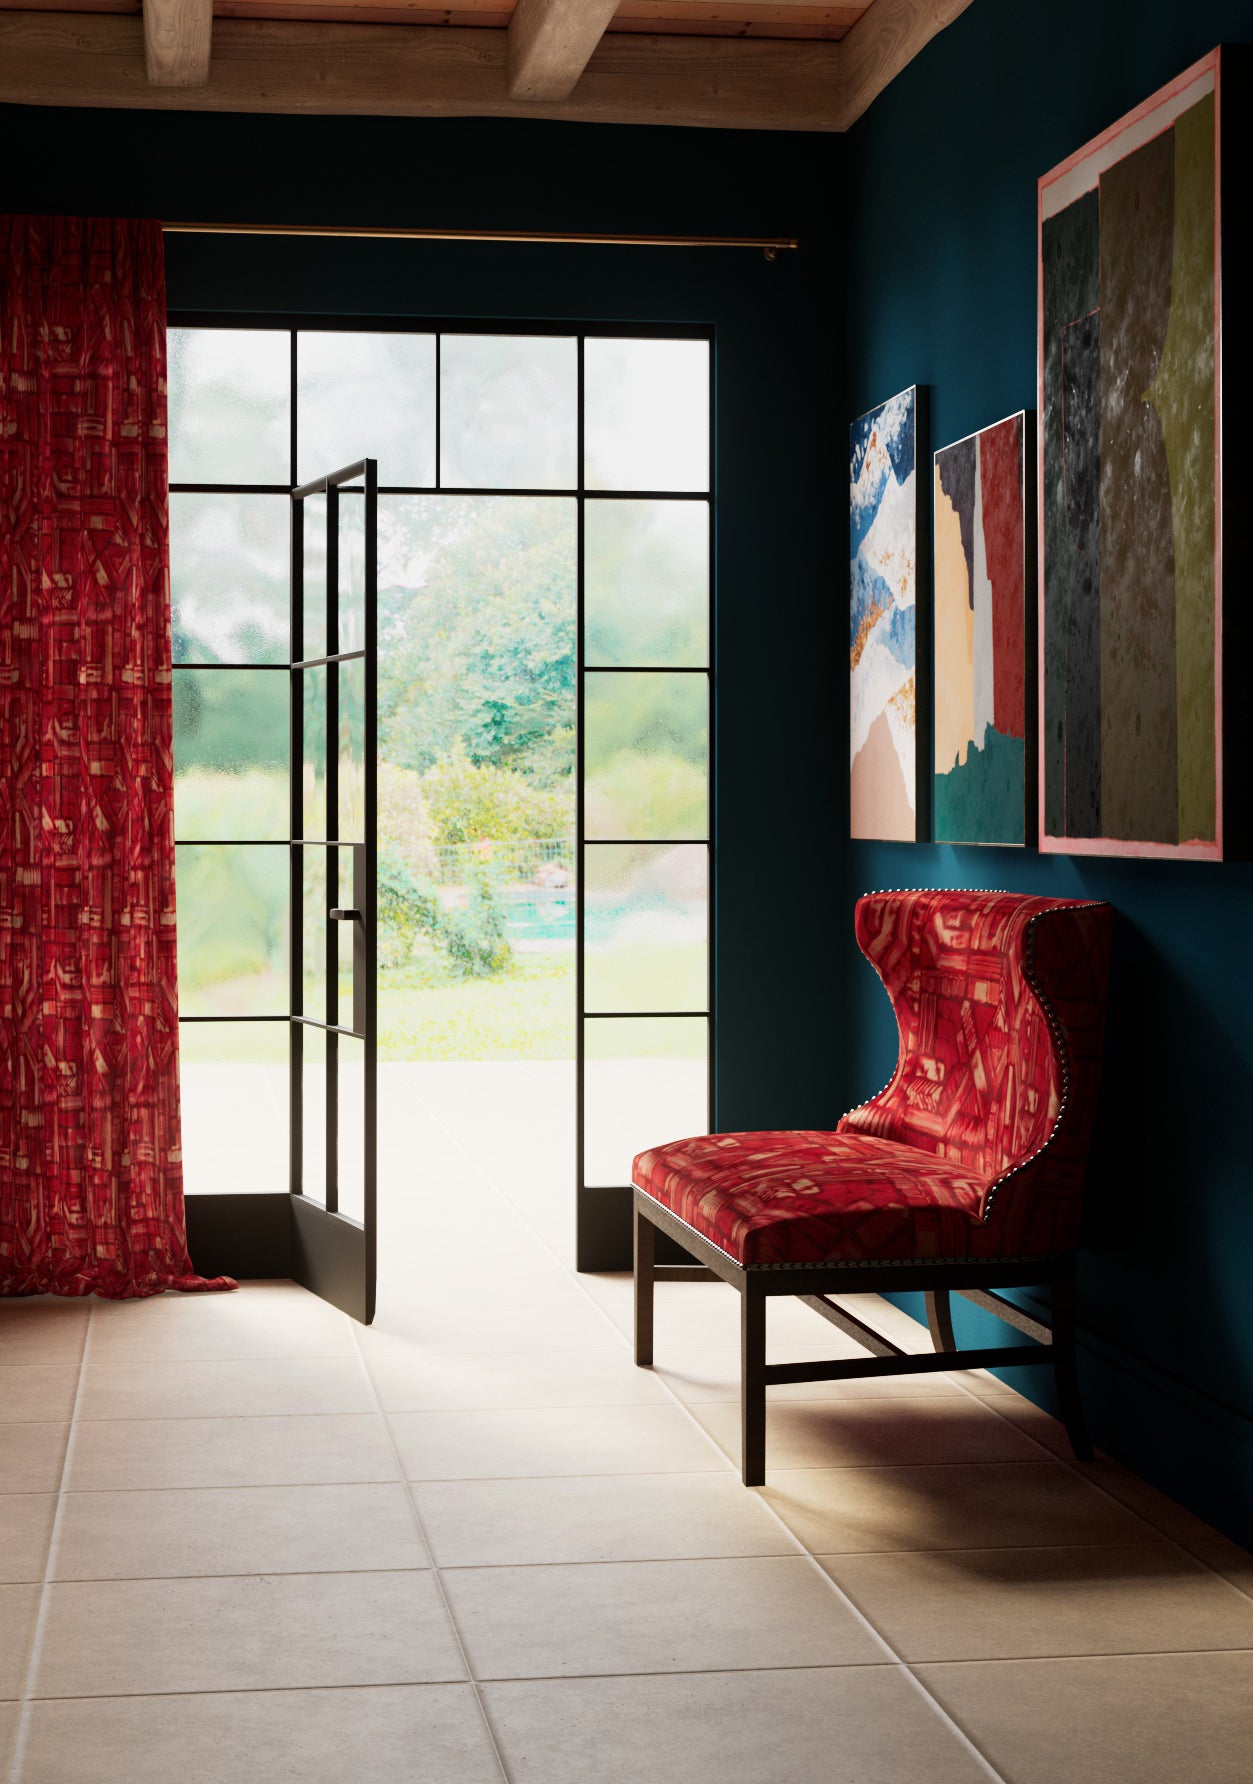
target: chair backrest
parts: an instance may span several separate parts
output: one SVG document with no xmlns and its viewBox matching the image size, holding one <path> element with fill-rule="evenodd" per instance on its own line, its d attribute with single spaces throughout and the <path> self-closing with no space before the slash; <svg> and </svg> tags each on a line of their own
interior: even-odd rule
<svg viewBox="0 0 1253 1784">
<path fill-rule="evenodd" d="M 1099 1082 L 1112 917 L 1111 906 L 983 891 L 881 891 L 858 900 L 856 937 L 892 1000 L 901 1039 L 896 1070 L 885 1090 L 844 1117 L 839 1128 L 901 1142 L 958 1162 L 986 1177 L 985 1216 L 997 1192 L 1029 1164 L 1037 1165 L 1014 1190 L 1067 1198 L 1080 1196 Z M 1074 1244 L 1078 1224 L 1067 1216 L 1049 1219 L 1059 1244 Z"/>
</svg>

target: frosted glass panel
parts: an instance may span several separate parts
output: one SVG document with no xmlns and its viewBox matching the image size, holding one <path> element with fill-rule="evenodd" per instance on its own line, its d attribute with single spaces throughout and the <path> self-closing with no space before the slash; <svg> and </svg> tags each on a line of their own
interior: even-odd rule
<svg viewBox="0 0 1253 1784">
<path fill-rule="evenodd" d="M 338 1038 L 338 1166 L 339 1212 L 359 1222 L 364 1222 L 364 1041 L 341 1034 Z"/>
<path fill-rule="evenodd" d="M 703 674 L 631 673 L 589 673 L 585 679 L 585 832 L 591 840 L 704 839 L 708 830 L 708 680 Z"/>
<path fill-rule="evenodd" d="M 585 1088 L 584 1181 L 591 1187 L 629 1185 L 633 1158 L 641 1151 L 669 1141 L 708 1131 L 708 1022 L 703 1018 L 622 1019 L 587 1017 L 584 1022 L 584 1084 Z"/>
<path fill-rule="evenodd" d="M 289 1187 L 288 1053 L 290 1029 L 287 1022 L 188 1022 L 180 1025 L 180 1059 L 183 1178 L 186 1195 L 284 1193 Z"/>
<path fill-rule="evenodd" d="M 325 495 L 313 495 L 296 505 L 303 515 L 303 643 L 300 650 L 300 660 L 320 659 L 328 654 L 327 609 L 327 503 Z"/>
<path fill-rule="evenodd" d="M 441 420 L 442 484 L 451 487 L 574 488 L 577 482 L 577 348 L 574 339 L 507 336 L 444 335 L 441 344 Z"/>
<path fill-rule="evenodd" d="M 290 337 L 285 330 L 171 328 L 168 332 L 169 475 L 171 482 L 290 483 Z"/>
<path fill-rule="evenodd" d="M 584 852 L 585 1007 L 592 1011 L 705 1011 L 708 1000 L 708 846 L 588 845 Z"/>
<path fill-rule="evenodd" d="M 179 1003 L 180 1015 L 242 1016 L 287 1014 L 289 1006 L 288 946 L 289 942 L 289 855 L 286 846 L 210 845 L 180 844 L 176 851 Z"/>
<path fill-rule="evenodd" d="M 173 674 L 173 697 L 176 836 L 181 840 L 279 839 L 287 837 L 289 822 L 289 676 L 282 670 L 176 669 Z"/>
<path fill-rule="evenodd" d="M 327 691 L 329 671 L 325 665 L 303 671 L 302 747 L 303 833 L 308 838 L 325 839 L 327 832 L 327 798 L 326 775 L 327 741 Z"/>
<path fill-rule="evenodd" d="M 334 1013 L 328 1005 L 327 968 L 327 911 L 332 900 L 328 898 L 327 873 L 328 855 L 333 856 L 335 852 L 324 847 L 307 845 L 301 849 L 302 897 L 302 949 L 303 1015 L 318 1022 L 334 1021 Z"/>
<path fill-rule="evenodd" d="M 338 653 L 361 650 L 365 647 L 365 499 L 363 490 L 350 486 L 340 491 L 338 498 Z"/>
<path fill-rule="evenodd" d="M 585 507 L 585 659 L 590 665 L 703 666 L 709 661 L 709 510 L 707 502 L 591 501 Z"/>
<path fill-rule="evenodd" d="M 703 341 L 588 339 L 585 344 L 585 482 L 588 489 L 703 490 L 709 488 L 709 346 Z"/>
<path fill-rule="evenodd" d="M 312 1201 L 325 1206 L 326 1194 L 326 1063 L 328 1039 L 325 1030 L 302 1024 L 303 1048 L 302 1083 L 302 1185 L 304 1194 Z"/>
<path fill-rule="evenodd" d="M 349 842 L 365 842 L 365 748 L 364 731 L 365 659 L 355 658 L 338 665 L 338 727 L 339 735 L 338 790 L 339 840 Z"/>
<path fill-rule="evenodd" d="M 309 481 L 369 456 L 377 458 L 380 483 L 429 486 L 435 483 L 435 336 L 428 334 L 390 334 L 302 331 L 297 336 L 298 394 L 298 481 Z"/>
<path fill-rule="evenodd" d="M 287 663 L 290 643 L 289 561 L 289 500 L 283 496 L 173 493 L 170 498 L 171 585 L 174 662 Z"/>
</svg>

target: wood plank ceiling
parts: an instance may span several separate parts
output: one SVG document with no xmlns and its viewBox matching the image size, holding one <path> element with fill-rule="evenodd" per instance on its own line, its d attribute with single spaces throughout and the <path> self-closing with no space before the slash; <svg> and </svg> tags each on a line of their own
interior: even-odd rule
<svg viewBox="0 0 1253 1784">
<path fill-rule="evenodd" d="M 609 32 L 839 41 L 874 3 L 815 5 L 799 0 L 619 0 L 604 28 Z M 492 29 L 508 28 L 519 0 L 462 0 L 454 7 L 436 6 L 425 0 L 313 0 L 213 0 L 212 17 L 399 24 Z M 128 14 L 139 16 L 143 0 L 0 0 L 0 10 Z"/>
<path fill-rule="evenodd" d="M 433 7 L 428 0 L 0 0 L 0 103 L 326 114 L 526 116 L 590 121 L 825 131 L 846 131 L 901 68 L 970 4 L 970 0 L 863 0 L 859 3 L 816 5 L 793 0 L 460 0 L 456 7 Z"/>
</svg>

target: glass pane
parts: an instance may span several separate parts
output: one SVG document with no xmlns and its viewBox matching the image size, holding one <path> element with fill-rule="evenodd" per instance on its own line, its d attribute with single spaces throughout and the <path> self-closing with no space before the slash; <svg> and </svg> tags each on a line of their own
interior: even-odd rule
<svg viewBox="0 0 1253 1784">
<path fill-rule="evenodd" d="M 370 456 L 378 460 L 380 483 L 431 486 L 435 483 L 435 336 L 428 334 L 301 332 L 297 336 L 298 380 L 298 481 L 308 481 Z"/>
<path fill-rule="evenodd" d="M 181 1116 L 184 1190 L 187 1195 L 284 1193 L 289 1187 L 289 1024 L 285 1022 L 188 1022 L 180 1025 Z"/>
<path fill-rule="evenodd" d="M 171 482 L 290 483 L 290 335 L 284 330 L 172 328 L 168 332 L 168 389 L 169 475 Z"/>
<path fill-rule="evenodd" d="M 314 1021 L 335 1021 L 334 1013 L 328 1003 L 327 968 L 328 909 L 331 901 L 328 897 L 327 872 L 329 851 L 324 847 L 307 845 L 301 849 L 302 864 L 302 975 L 303 995 L 302 1014 Z"/>
<path fill-rule="evenodd" d="M 325 1030 L 304 1023 L 302 1027 L 302 1169 L 301 1178 L 303 1193 L 312 1201 L 325 1206 L 326 1162 L 326 1061 L 328 1037 Z"/>
<path fill-rule="evenodd" d="M 173 493 L 170 498 L 170 540 L 174 662 L 287 663 L 290 643 L 289 559 L 289 499 L 283 496 Z"/>
<path fill-rule="evenodd" d="M 310 496 L 294 506 L 303 514 L 303 635 L 299 660 L 318 659 L 328 655 L 327 609 L 327 499 L 323 494 Z"/>
<path fill-rule="evenodd" d="M 364 1222 L 364 1041 L 341 1034 L 338 1038 L 338 1212 L 360 1222 Z"/>
<path fill-rule="evenodd" d="M 475 335 L 444 335 L 441 344 L 441 444 L 443 485 L 454 487 L 575 488 L 577 481 L 577 346 L 574 339 Z"/>
<path fill-rule="evenodd" d="M 278 670 L 176 669 L 173 674 L 173 697 L 176 836 L 183 840 L 286 839 L 289 826 L 289 676 Z"/>
<path fill-rule="evenodd" d="M 589 1010 L 704 1011 L 708 1001 L 708 846 L 608 845 L 585 846 L 585 1007 Z"/>
<path fill-rule="evenodd" d="M 337 1012 L 332 1010 L 332 1020 L 345 1027 L 354 1027 L 354 943 L 356 924 L 352 922 L 336 922 L 334 926 L 337 955 Z M 331 902 L 342 908 L 352 908 L 354 904 L 354 851 L 350 847 L 330 851 L 337 859 L 337 883 Z"/>
<path fill-rule="evenodd" d="M 584 726 L 585 752 L 585 834 L 591 839 L 699 839 L 708 835 L 708 678 L 702 674 L 632 673 L 593 673 L 585 677 Z"/>
<path fill-rule="evenodd" d="M 588 339 L 585 343 L 585 485 L 590 489 L 706 490 L 709 486 L 709 349 L 707 341 Z"/>
<path fill-rule="evenodd" d="M 702 666 L 709 661 L 709 509 L 706 502 L 592 501 L 585 507 L 585 659 L 591 665 Z"/>
<path fill-rule="evenodd" d="M 355 658 L 339 665 L 338 762 L 338 792 L 339 840 L 352 842 L 365 842 L 365 738 L 364 733 L 365 663 L 363 658 Z"/>
<path fill-rule="evenodd" d="M 590 1186 L 630 1185 L 632 1160 L 641 1150 L 708 1131 L 708 1022 L 703 1018 L 622 1019 L 589 1017 L 584 1020 L 584 1082 L 585 1090 L 584 1181 Z"/>
<path fill-rule="evenodd" d="M 567 788 L 574 755 L 577 562 L 577 503 L 569 497 L 382 497 L 379 504 L 379 628 L 386 647 L 379 652 L 378 760 L 422 775 L 437 766 L 440 780 L 464 756 L 521 774 L 536 793 Z M 558 835 L 570 827 L 560 797 L 528 801 L 527 836 Z M 447 842 L 472 841 L 486 833 L 472 823 L 471 798 L 463 815 L 440 824 Z M 472 786 L 458 768 L 453 778 L 469 795 Z M 493 778 L 490 770 L 478 779 L 486 798 Z"/>
<path fill-rule="evenodd" d="M 286 846 L 180 845 L 176 851 L 179 1001 L 180 1015 L 230 1016 L 286 1014 L 289 1007 L 289 860 Z"/>
<path fill-rule="evenodd" d="M 365 501 L 363 489 L 349 488 L 338 492 L 338 652 L 363 650 L 365 643 Z"/>
<path fill-rule="evenodd" d="M 329 669 L 321 666 L 303 671 L 302 750 L 302 787 L 303 833 L 307 838 L 324 839 L 327 833 L 327 800 L 326 777 L 327 742 L 327 692 Z"/>
</svg>

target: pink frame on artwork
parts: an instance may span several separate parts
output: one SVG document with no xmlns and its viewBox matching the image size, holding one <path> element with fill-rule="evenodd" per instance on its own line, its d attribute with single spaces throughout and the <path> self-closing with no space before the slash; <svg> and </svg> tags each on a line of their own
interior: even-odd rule
<svg viewBox="0 0 1253 1784">
<path fill-rule="evenodd" d="M 1037 194 L 1037 398 L 1040 421 L 1037 436 L 1038 564 L 1037 690 L 1038 694 L 1038 823 L 1040 852 L 1092 856 L 1158 857 L 1172 859 L 1221 859 L 1224 853 L 1222 619 L 1223 592 L 1222 379 L 1222 193 L 1221 170 L 1222 116 L 1222 51 L 1216 48 L 1041 178 Z M 1046 196 L 1065 181 L 1075 196 L 1094 188 L 1103 169 L 1169 129 L 1188 105 L 1212 89 L 1215 105 L 1214 359 L 1215 363 L 1215 625 L 1214 629 L 1215 839 L 1161 843 L 1102 837 L 1057 836 L 1046 833 L 1045 776 L 1045 487 L 1045 372 L 1043 232 Z"/>
</svg>

